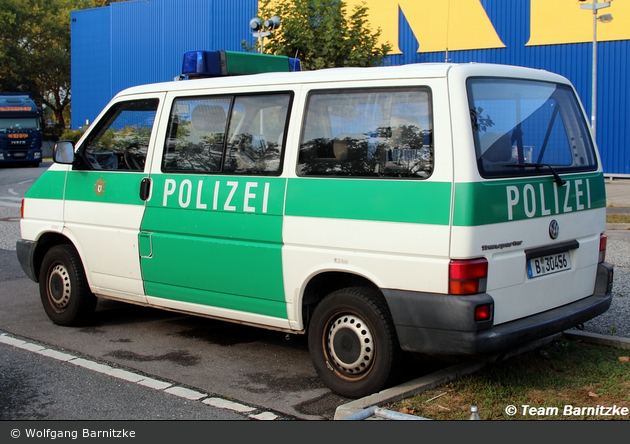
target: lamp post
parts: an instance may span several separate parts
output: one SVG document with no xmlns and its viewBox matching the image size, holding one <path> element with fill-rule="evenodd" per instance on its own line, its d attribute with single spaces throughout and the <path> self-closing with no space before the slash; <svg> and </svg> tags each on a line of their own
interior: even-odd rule
<svg viewBox="0 0 630 444">
<path fill-rule="evenodd" d="M 263 22 L 260 18 L 256 17 L 250 20 L 250 28 L 254 31 L 253 36 L 258 38 L 259 42 L 259 50 L 260 54 L 264 54 L 264 37 L 268 37 L 272 33 L 269 31 L 277 29 L 280 25 L 280 19 L 278 16 L 274 16 L 269 19 Z M 268 31 L 264 31 L 265 28 Z"/>
<path fill-rule="evenodd" d="M 596 12 L 600 9 L 606 8 L 610 6 L 610 1 L 600 3 L 596 0 L 595 0 L 590 4 L 581 4 L 580 9 L 589 9 L 593 11 L 593 35 L 592 58 L 592 86 L 591 119 L 591 124 L 593 135 L 595 138 L 596 130 L 597 88 L 597 22 L 607 23 L 613 20 L 612 14 L 605 14 L 599 17 Z"/>
</svg>

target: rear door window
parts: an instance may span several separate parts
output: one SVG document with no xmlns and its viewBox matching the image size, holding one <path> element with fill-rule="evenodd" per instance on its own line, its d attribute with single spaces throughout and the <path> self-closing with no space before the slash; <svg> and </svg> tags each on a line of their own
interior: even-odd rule
<svg viewBox="0 0 630 444">
<path fill-rule="evenodd" d="M 545 82 L 513 79 L 471 78 L 467 83 L 471 119 L 479 172 L 484 177 L 504 177 L 549 174 L 549 167 L 559 173 L 594 171 L 597 167 L 597 161 L 585 119 L 572 88 L 566 85 Z"/>
</svg>

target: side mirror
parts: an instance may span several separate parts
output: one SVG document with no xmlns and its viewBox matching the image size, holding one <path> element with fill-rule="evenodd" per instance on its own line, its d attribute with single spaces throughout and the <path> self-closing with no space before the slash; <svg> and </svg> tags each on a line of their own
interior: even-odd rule
<svg viewBox="0 0 630 444">
<path fill-rule="evenodd" d="M 55 145 L 53 151 L 53 159 L 55 163 L 66 164 L 73 164 L 75 158 L 74 153 L 74 145 L 72 141 L 58 141 Z"/>
</svg>

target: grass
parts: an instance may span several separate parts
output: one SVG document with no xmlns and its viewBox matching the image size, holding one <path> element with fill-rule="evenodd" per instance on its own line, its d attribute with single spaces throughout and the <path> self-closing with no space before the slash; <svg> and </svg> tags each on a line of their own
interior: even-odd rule
<svg viewBox="0 0 630 444">
<path fill-rule="evenodd" d="M 606 216 L 606 223 L 630 223 L 630 214 L 610 214 Z"/>
<path fill-rule="evenodd" d="M 630 351 L 563 339 L 537 350 L 513 357 L 501 363 L 488 364 L 481 370 L 473 374 L 387 406 L 388 409 L 436 420 L 468 420 L 471 405 L 477 406 L 481 420 L 577 420 L 630 419 L 630 363 L 627 357 Z M 607 417 L 601 407 L 627 408 L 625 416 L 622 410 L 616 410 L 619 414 Z M 516 406 L 516 413 L 511 416 L 506 413 L 508 406 Z M 593 406 L 593 411 L 580 410 Z M 599 415 L 595 409 L 601 405 Z"/>
</svg>

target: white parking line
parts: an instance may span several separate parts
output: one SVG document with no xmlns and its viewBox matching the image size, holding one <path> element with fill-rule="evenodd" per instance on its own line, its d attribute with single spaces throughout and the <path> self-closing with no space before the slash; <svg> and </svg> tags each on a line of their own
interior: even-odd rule
<svg viewBox="0 0 630 444">
<path fill-rule="evenodd" d="M 13 207 L 21 207 L 21 202 L 22 198 L 20 197 L 6 196 L 0 196 L 0 206 Z"/>
<path fill-rule="evenodd" d="M 174 386 L 170 383 L 118 368 L 113 367 L 66 353 L 51 349 L 15 338 L 6 333 L 1 333 L 0 342 L 12 346 L 65 362 L 71 363 L 80 367 L 101 373 L 120 379 L 177 396 L 194 401 L 200 401 L 204 404 L 215 408 L 232 410 L 241 413 L 256 412 L 257 408 L 252 407 L 215 397 L 210 397 L 206 394 L 180 386 Z M 247 415 L 252 419 L 263 420 L 274 420 L 279 417 L 270 411 Z"/>
</svg>

